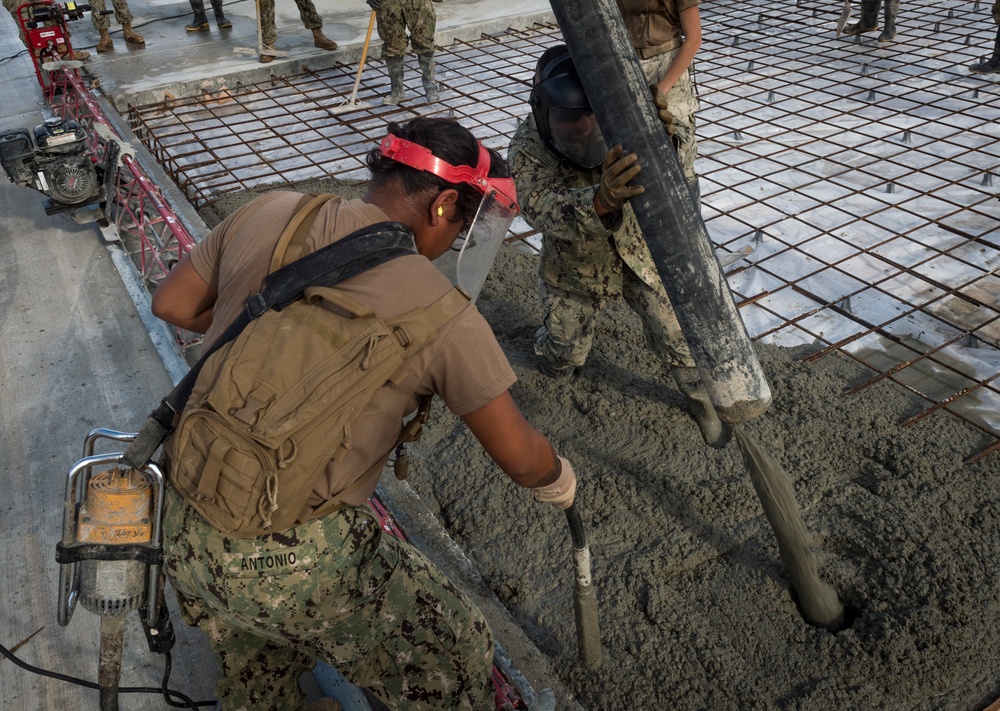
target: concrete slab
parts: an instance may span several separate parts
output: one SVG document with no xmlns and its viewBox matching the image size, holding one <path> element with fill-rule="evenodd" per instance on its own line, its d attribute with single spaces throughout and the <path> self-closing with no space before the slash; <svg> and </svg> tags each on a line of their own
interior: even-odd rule
<svg viewBox="0 0 1000 711">
<path fill-rule="evenodd" d="M 311 32 L 303 27 L 293 2 L 280 2 L 276 6 L 277 47 L 289 54 L 265 65 L 258 62 L 255 4 L 245 0 L 224 3 L 226 16 L 234 23 L 232 29 L 220 31 L 210 19 L 210 32 L 187 33 L 183 27 L 192 19 L 189 4 L 175 0 L 150 0 L 141 4 L 134 1 L 130 7 L 135 16 L 134 27 L 145 37 L 146 46 L 140 49 L 123 42 L 119 25 L 112 23 L 113 51 L 99 55 L 95 52 L 87 64 L 87 70 L 100 79 L 102 90 L 122 111 L 130 104 L 139 105 L 202 92 L 214 93 L 228 86 L 265 81 L 273 75 L 281 76 L 334 66 L 338 63 L 356 64 L 361 55 L 372 11 L 363 0 L 314 0 L 324 23 L 324 33 L 339 44 L 338 50 L 330 52 L 314 48 Z M 537 22 L 550 22 L 554 19 L 549 4 L 543 0 L 512 0 L 500 3 L 483 0 L 448 0 L 434 5 L 437 15 L 436 42 L 441 46 L 516 27 L 528 27 Z M 88 19 L 71 24 L 73 47 L 92 51 L 99 37 Z M 368 61 L 379 62 L 381 42 L 374 31 L 368 53 Z"/>
</svg>

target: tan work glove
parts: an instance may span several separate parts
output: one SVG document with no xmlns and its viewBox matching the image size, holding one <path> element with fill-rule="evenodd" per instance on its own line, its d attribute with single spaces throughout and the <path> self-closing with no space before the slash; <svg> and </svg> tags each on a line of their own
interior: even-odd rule
<svg viewBox="0 0 1000 711">
<path fill-rule="evenodd" d="M 602 164 L 602 173 L 601 182 L 595 197 L 598 204 L 609 213 L 616 213 L 620 211 L 625 201 L 644 192 L 643 186 L 627 184 L 642 170 L 637 157 L 634 152 L 623 156 L 623 150 L 621 145 L 617 145 L 608 152 Z"/>
<path fill-rule="evenodd" d="M 552 484 L 530 488 L 532 495 L 537 501 L 553 505 L 556 509 L 563 510 L 568 508 L 574 503 L 576 484 L 576 476 L 569 461 L 559 455 L 557 459 L 558 477 Z"/>
<path fill-rule="evenodd" d="M 665 127 L 669 136 L 676 145 L 675 130 L 673 121 L 674 117 L 668 106 L 667 95 L 655 84 L 650 86 L 653 96 L 654 103 L 657 109 L 659 118 Z"/>
</svg>

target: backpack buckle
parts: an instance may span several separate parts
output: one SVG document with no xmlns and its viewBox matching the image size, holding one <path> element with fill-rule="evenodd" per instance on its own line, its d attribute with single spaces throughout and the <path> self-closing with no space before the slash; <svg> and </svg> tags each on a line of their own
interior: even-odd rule
<svg viewBox="0 0 1000 711">
<path fill-rule="evenodd" d="M 246 312 L 253 320 L 260 316 L 268 310 L 268 306 L 262 293 L 258 293 L 249 297 L 246 303 Z"/>
</svg>

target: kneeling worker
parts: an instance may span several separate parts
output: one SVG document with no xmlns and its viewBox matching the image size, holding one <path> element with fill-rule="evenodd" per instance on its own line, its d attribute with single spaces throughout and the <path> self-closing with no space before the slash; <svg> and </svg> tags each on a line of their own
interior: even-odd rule
<svg viewBox="0 0 1000 711">
<path fill-rule="evenodd" d="M 233 537 L 210 525 L 173 487 L 168 493 L 163 529 L 166 571 L 176 591 L 185 620 L 206 632 L 222 670 L 216 689 L 223 709 L 302 710 L 305 700 L 296 680 L 320 658 L 392 709 L 493 709 L 491 674 L 494 644 L 484 615 L 415 547 L 382 533 L 379 522 L 366 505 L 398 437 L 403 417 L 415 409 L 420 396 L 437 395 L 460 417 L 503 471 L 540 501 L 564 510 L 573 503 L 576 481 L 572 467 L 522 415 L 508 391 L 516 378 L 485 319 L 467 301 L 460 312 L 439 328 L 437 337 L 405 360 L 401 370 L 381 388 L 351 426 L 351 448 L 319 472 L 305 511 L 317 511 L 336 497 L 346 505 L 276 533 L 249 538 Z M 469 131 L 448 118 L 417 118 L 403 125 L 389 124 L 389 135 L 366 158 L 372 175 L 369 192 L 358 200 L 334 199 L 322 206 L 305 239 L 306 252 L 318 250 L 363 227 L 392 220 L 411 229 L 417 252 L 388 261 L 337 284 L 335 290 L 387 319 L 432 304 L 451 290 L 451 282 L 432 265 L 472 223 L 470 242 L 483 238 L 473 220 L 487 205 L 486 195 L 501 193 L 514 205 L 514 188 L 502 156 L 481 146 Z M 248 297 L 261 289 L 278 237 L 294 215 L 303 196 L 292 192 L 271 192 L 238 209 L 178 263 L 155 293 L 152 311 L 162 319 L 189 330 L 205 333 L 209 345 L 239 313 Z M 279 561 L 264 574 L 246 561 Z"/>
<path fill-rule="evenodd" d="M 597 320 L 609 299 L 619 296 L 642 318 L 648 343 L 668 369 L 686 400 L 707 444 L 720 448 L 728 441 L 729 431 L 715 412 L 628 200 L 644 190 L 629 184 L 640 171 L 635 154 L 625 154 L 620 145 L 608 150 L 566 45 L 559 45 L 546 50 L 537 63 L 530 103 L 533 111 L 517 128 L 507 152 L 525 220 L 543 235 L 539 271 L 545 321 L 535 336 L 535 352 L 540 358 L 540 370 L 548 376 L 568 378 L 585 363 L 593 344 Z M 655 101 L 669 132 L 671 119 L 663 92 L 655 92 Z"/>
</svg>

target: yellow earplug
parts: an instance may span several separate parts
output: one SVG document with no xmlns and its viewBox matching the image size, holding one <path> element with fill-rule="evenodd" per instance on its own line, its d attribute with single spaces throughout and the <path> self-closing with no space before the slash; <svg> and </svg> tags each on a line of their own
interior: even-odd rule
<svg viewBox="0 0 1000 711">
<path fill-rule="evenodd" d="M 444 212 L 443 208 L 442 206 L 438 206 L 437 210 L 437 214 L 439 217 L 443 216 Z"/>
</svg>

